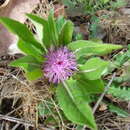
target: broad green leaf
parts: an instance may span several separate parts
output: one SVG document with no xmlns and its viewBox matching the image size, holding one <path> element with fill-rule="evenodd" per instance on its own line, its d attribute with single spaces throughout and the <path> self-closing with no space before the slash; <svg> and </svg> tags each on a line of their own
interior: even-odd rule
<svg viewBox="0 0 130 130">
<path fill-rule="evenodd" d="M 38 39 L 41 43 L 43 39 L 43 25 L 40 23 L 38 22 L 42 22 L 42 23 L 44 22 L 40 21 L 41 19 L 37 16 L 31 14 L 27 14 L 27 15 L 29 19 L 34 25 L 36 27 L 36 31 L 38 38 Z M 40 20 L 39 21 L 39 19 L 40 19 Z"/>
<path fill-rule="evenodd" d="M 28 70 L 29 66 L 28 68 L 29 64 L 27 63 L 20 63 L 16 65 L 13 65 L 13 62 L 12 65 L 10 63 L 11 66 L 18 67 L 22 69 L 26 72 L 28 72 Z M 34 66 L 34 65 L 33 64 L 33 66 Z M 37 68 L 37 65 L 36 66 Z"/>
<path fill-rule="evenodd" d="M 122 117 L 126 117 L 130 116 L 130 114 L 124 110 L 120 108 L 119 107 L 112 104 L 109 104 L 109 109 L 110 111 L 115 113 L 119 116 Z"/>
<path fill-rule="evenodd" d="M 84 75 L 86 79 L 93 80 L 100 79 L 103 74 L 107 72 L 108 67 L 109 63 L 110 62 L 102 60 L 99 58 L 92 58 L 88 60 L 84 65 L 80 65 L 79 68 L 80 72 L 84 74 L 82 75 Z"/>
<path fill-rule="evenodd" d="M 47 22 L 48 21 L 34 14 L 26 14 L 29 19 L 34 21 L 44 26 Z"/>
<path fill-rule="evenodd" d="M 64 17 L 62 16 L 60 16 L 60 18 L 59 16 L 57 20 L 56 18 L 56 27 L 58 32 L 60 32 L 63 26 L 66 21 Z"/>
<path fill-rule="evenodd" d="M 28 55 L 30 55 L 36 58 L 38 61 L 43 62 L 44 58 L 43 57 L 43 53 L 37 48 L 31 44 L 27 43 L 23 42 L 25 41 L 19 40 L 18 42 L 18 46 L 21 51 Z"/>
<path fill-rule="evenodd" d="M 105 44 L 95 42 L 91 41 L 83 40 L 78 40 L 80 41 L 70 42 L 72 43 L 68 44 L 68 48 L 73 51 L 74 51 L 74 52 L 76 55 L 77 59 L 81 57 L 81 56 L 85 56 L 98 55 L 102 55 L 107 54 L 115 50 L 123 48 L 122 47 L 121 45 Z"/>
<path fill-rule="evenodd" d="M 23 41 L 29 43 L 27 44 L 31 44 L 37 48 L 41 49 L 42 51 L 43 49 L 39 42 L 35 39 L 33 35 L 26 26 L 26 25 L 23 24 L 15 20 L 8 18 L 1 17 L 0 19 L 0 23 L 1 23 L 9 30 L 13 33 L 17 35 L 18 35 L 19 38 L 23 40 Z"/>
<path fill-rule="evenodd" d="M 40 65 L 41 63 L 37 61 L 34 57 L 30 56 L 25 56 L 23 57 L 18 59 L 14 61 L 13 61 L 9 64 L 10 66 L 19 67 L 19 65 L 23 64 L 27 64 L 25 63 L 30 64 L 34 64 L 40 67 Z"/>
<path fill-rule="evenodd" d="M 73 23 L 70 21 L 66 21 L 62 28 L 62 29 L 59 35 L 59 44 L 61 45 L 65 45 L 71 42 L 73 33 L 74 27 Z"/>
<path fill-rule="evenodd" d="M 55 46 L 58 45 L 58 34 L 56 26 L 56 23 L 54 18 L 53 11 L 51 10 L 49 15 L 48 18 L 48 30 L 49 28 L 48 32 L 49 30 L 49 34 L 48 37 L 49 35 L 52 42 Z"/>
<path fill-rule="evenodd" d="M 96 124 L 93 116 L 92 111 L 90 107 L 87 102 L 86 96 L 84 96 L 84 95 L 76 83 L 76 81 L 74 80 L 69 80 L 67 81 L 62 86 L 61 83 L 58 87 L 56 92 L 58 101 L 60 106 L 62 109 L 66 117 L 73 122 L 80 125 L 86 125 L 93 130 L 94 130 L 98 129 L 96 128 Z"/>
<path fill-rule="evenodd" d="M 43 72 L 40 68 L 36 68 L 31 71 L 26 72 L 25 75 L 28 79 L 29 80 L 37 80 L 37 79 L 42 77 L 43 76 Z"/>
<path fill-rule="evenodd" d="M 102 80 L 100 79 L 95 80 L 91 80 L 85 79 L 83 76 L 82 78 L 77 80 L 77 84 L 84 93 L 85 94 L 95 94 L 102 93 L 104 90 L 104 84 Z"/>
<path fill-rule="evenodd" d="M 26 56 L 24 57 L 23 57 L 10 63 L 10 66 L 18 67 L 22 68 L 25 72 L 25 76 L 26 76 L 28 80 L 35 80 L 43 76 L 43 71 L 42 73 L 41 66 L 40 67 L 39 63 L 36 62 L 38 61 L 34 59 L 30 56 Z"/>
<path fill-rule="evenodd" d="M 15 67 L 19 67 L 23 69 L 26 73 L 29 72 L 34 71 L 32 70 L 37 69 L 41 67 L 40 63 L 33 57 L 31 56 L 25 56 L 21 58 L 11 62 L 9 65 Z"/>
<path fill-rule="evenodd" d="M 35 80 L 35 79 L 40 77 L 44 74 L 43 73 L 41 69 L 41 63 L 37 61 L 34 57 L 30 56 L 25 56 L 21 58 L 14 61 L 9 64 L 9 65 L 14 67 L 18 67 L 22 68 L 25 72 L 25 74 L 29 80 Z"/>
<path fill-rule="evenodd" d="M 51 33 L 50 31 L 51 31 L 49 26 L 48 22 L 47 22 L 44 27 L 43 40 L 44 45 L 45 43 L 46 48 L 51 48 L 49 47 L 53 44 L 52 40 Z"/>
<path fill-rule="evenodd" d="M 57 44 L 58 40 L 58 36 L 56 36 L 57 31 L 54 18 L 52 13 L 51 12 L 48 18 L 48 20 L 46 20 L 38 16 L 30 14 L 27 14 L 27 15 L 29 18 L 37 23 L 40 23 L 38 24 L 42 25 L 43 29 L 42 36 L 40 33 L 41 39 L 42 37 L 43 46 L 44 48 L 48 48 L 53 44 Z"/>
<path fill-rule="evenodd" d="M 43 32 L 42 32 L 42 35 L 40 34 L 42 41 L 45 44 L 45 47 L 47 47 L 47 48 L 50 47 L 51 44 L 52 44 L 52 41 L 51 41 L 51 36 L 49 31 L 50 29 L 49 29 L 48 21 L 40 17 L 35 15 L 32 15 L 32 14 L 27 14 L 27 15 L 31 20 L 35 21 L 37 23 L 41 24 L 43 28 Z M 42 35 L 44 35 L 42 36 Z"/>
<path fill-rule="evenodd" d="M 47 29 L 45 29 L 49 27 L 48 26 L 47 20 L 44 19 L 36 15 L 32 14 L 27 14 L 27 17 L 31 20 L 34 25 L 35 25 L 38 36 L 39 39 L 41 43 L 44 43 L 42 45 L 46 52 L 46 44 L 50 44 L 50 40 L 48 36 L 49 36 L 48 33 Z"/>
</svg>

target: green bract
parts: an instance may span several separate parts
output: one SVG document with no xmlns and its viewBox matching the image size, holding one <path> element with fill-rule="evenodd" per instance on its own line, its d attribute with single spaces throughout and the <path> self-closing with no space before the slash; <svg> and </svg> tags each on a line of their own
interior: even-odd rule
<svg viewBox="0 0 130 130">
<path fill-rule="evenodd" d="M 68 47 L 76 55 L 78 67 L 78 72 L 72 77 L 66 81 L 64 81 L 57 86 L 56 94 L 61 108 L 68 119 L 77 124 L 83 125 L 87 126 L 93 130 L 97 129 L 95 121 L 93 116 L 92 111 L 89 105 L 90 97 L 91 94 L 95 94 L 102 93 L 104 89 L 104 84 L 102 80 L 102 76 L 108 71 L 109 63 L 108 61 L 105 61 L 97 57 L 93 57 L 91 56 L 97 56 L 107 54 L 115 50 L 123 48 L 120 45 L 104 44 L 100 42 L 88 41 L 86 40 L 72 41 L 72 38 L 74 26 L 70 20 L 66 20 L 62 17 L 55 19 L 53 15 L 53 11 L 51 11 L 48 19 L 44 19 L 38 16 L 31 14 L 27 14 L 28 17 L 32 22 L 35 26 L 37 31 L 36 36 L 33 35 L 25 25 L 19 22 L 9 18 L 0 17 L 0 22 L 10 31 L 15 34 L 19 37 L 18 46 L 21 51 L 26 55 L 21 58 L 10 63 L 11 66 L 18 67 L 22 68 L 25 72 L 25 76 L 30 80 L 35 80 L 44 76 L 44 74 L 41 66 L 44 64 L 45 56 L 51 46 L 59 47 L 64 46 Z M 89 60 L 84 59 L 89 57 L 91 57 Z M 85 62 L 80 62 L 83 60 Z"/>
</svg>

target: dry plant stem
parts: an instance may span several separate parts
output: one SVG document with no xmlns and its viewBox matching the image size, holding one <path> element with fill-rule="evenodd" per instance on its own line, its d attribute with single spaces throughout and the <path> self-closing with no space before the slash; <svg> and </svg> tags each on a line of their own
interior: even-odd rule
<svg viewBox="0 0 130 130">
<path fill-rule="evenodd" d="M 19 124 L 24 124 L 22 125 L 34 127 L 35 125 L 34 124 L 24 120 L 12 117 L 0 114 L 0 120 L 4 120 L 12 122 Z"/>
<path fill-rule="evenodd" d="M 26 86 L 28 90 L 30 90 L 31 92 L 29 85 L 24 82 L 14 75 L 10 73 L 9 75 L 11 75 L 11 76 L 22 84 Z"/>
<path fill-rule="evenodd" d="M 50 112 L 57 123 L 59 124 L 59 121 L 58 122 L 54 114 L 53 113 L 53 112 L 49 107 L 45 101 L 43 101 L 45 105 Z M 59 126 L 60 126 L 61 125 L 59 125 Z"/>
<path fill-rule="evenodd" d="M 16 124 L 12 129 L 12 130 L 16 130 L 19 126 L 21 124 Z"/>
<path fill-rule="evenodd" d="M 102 93 L 98 100 L 93 109 L 93 114 L 94 114 L 100 104 L 100 103 L 108 90 L 112 83 L 115 77 L 116 73 L 115 72 L 112 76 L 111 80 L 109 82 L 105 88 L 104 92 Z"/>
<path fill-rule="evenodd" d="M 37 129 L 38 127 L 38 103 L 36 106 L 36 112 L 35 117 L 36 115 L 35 119 L 36 117 L 35 126 Z"/>
<path fill-rule="evenodd" d="M 65 126 L 64 123 L 64 122 L 58 108 L 54 100 L 51 98 L 51 100 L 53 103 L 58 114 L 62 124 L 62 128 L 63 127 Z"/>
<path fill-rule="evenodd" d="M 21 124 L 27 127 L 27 126 L 30 127 L 34 127 L 35 129 L 35 124 L 31 123 L 31 122 L 20 119 L 8 116 L 7 116 L 0 114 L 0 120 L 3 120 L 16 123 L 20 125 Z M 43 127 L 45 126 L 40 125 L 39 127 L 46 129 L 46 128 Z"/>
<path fill-rule="evenodd" d="M 22 108 L 23 107 L 25 106 L 23 105 L 22 105 L 17 108 L 6 114 L 6 116 L 8 116 L 15 112 L 16 111 Z"/>
<path fill-rule="evenodd" d="M 1 125 L 1 126 L 0 130 L 4 130 L 5 122 L 4 120 Z"/>
<path fill-rule="evenodd" d="M 111 80 L 109 82 L 105 88 L 104 92 L 102 93 L 98 100 L 93 109 L 93 115 L 95 113 L 103 98 L 111 85 L 115 77 L 116 73 L 115 72 L 112 76 Z M 86 124 L 83 128 L 83 130 L 86 128 Z"/>
<path fill-rule="evenodd" d="M 6 122 L 5 125 L 5 130 L 9 130 L 10 129 L 9 126 L 9 122 Z"/>
<path fill-rule="evenodd" d="M 14 75 L 10 73 L 9 75 L 11 75 L 11 76 L 22 84 L 28 87 L 28 85 L 24 82 L 19 79 L 19 78 Z"/>
<path fill-rule="evenodd" d="M 25 126 L 25 130 L 29 130 L 29 126 Z"/>
</svg>

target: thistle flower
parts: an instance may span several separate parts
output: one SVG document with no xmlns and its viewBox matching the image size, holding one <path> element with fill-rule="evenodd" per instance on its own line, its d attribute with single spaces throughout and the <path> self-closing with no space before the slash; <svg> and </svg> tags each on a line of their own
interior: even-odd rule
<svg viewBox="0 0 130 130">
<path fill-rule="evenodd" d="M 54 49 L 49 51 L 47 55 L 46 56 L 46 60 L 43 67 L 44 75 L 48 80 L 49 78 L 49 82 L 58 83 L 63 81 L 67 79 L 71 76 L 72 76 L 75 71 L 77 70 L 76 59 L 74 53 L 69 50 L 65 47 L 61 47 L 61 48 L 54 50 Z"/>
</svg>

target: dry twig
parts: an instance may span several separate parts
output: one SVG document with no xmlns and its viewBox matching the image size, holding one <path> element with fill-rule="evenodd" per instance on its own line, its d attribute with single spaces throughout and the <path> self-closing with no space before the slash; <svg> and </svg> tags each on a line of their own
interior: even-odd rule
<svg viewBox="0 0 130 130">
<path fill-rule="evenodd" d="M 35 123 L 33 123 L 28 121 L 22 120 L 24 119 L 19 119 L 17 118 L 4 115 L 0 114 L 0 120 L 3 120 L 16 123 L 19 125 L 22 124 L 23 126 L 34 127 L 35 129 Z M 40 128 L 45 129 L 46 129 L 43 125 L 39 125 Z M 17 126 L 17 125 L 16 124 L 16 126 Z"/>
<path fill-rule="evenodd" d="M 112 83 L 114 78 L 115 78 L 116 73 L 115 72 L 112 76 L 111 80 L 109 82 L 105 88 L 104 92 L 102 93 L 98 100 L 93 109 L 93 114 L 94 114 L 100 104 L 100 103 L 108 90 Z"/>
</svg>

